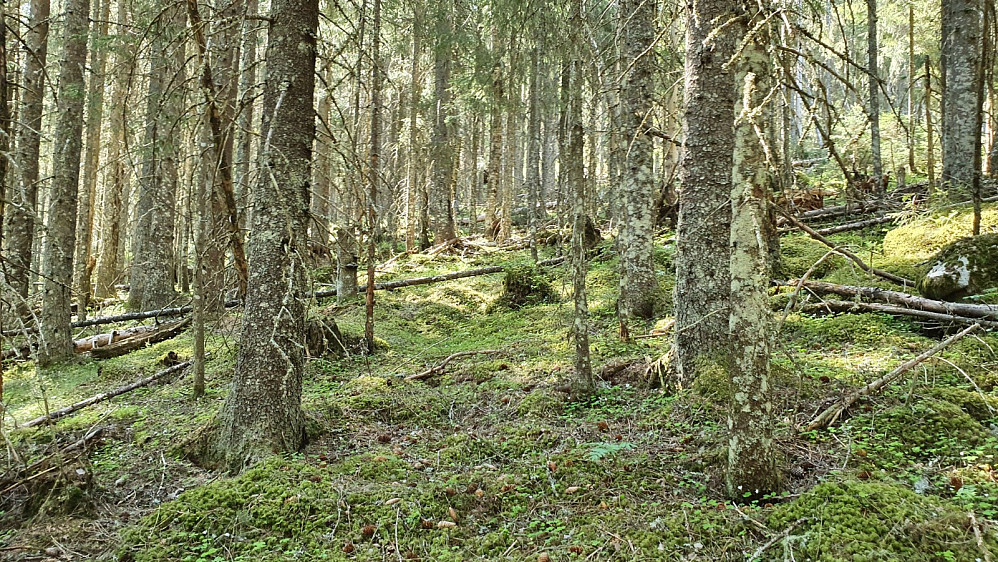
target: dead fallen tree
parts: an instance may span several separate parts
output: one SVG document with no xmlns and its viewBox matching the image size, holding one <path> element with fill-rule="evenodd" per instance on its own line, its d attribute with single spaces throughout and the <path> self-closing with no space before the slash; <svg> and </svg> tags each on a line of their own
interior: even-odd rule
<svg viewBox="0 0 998 562">
<path fill-rule="evenodd" d="M 778 210 L 793 224 L 805 232 L 816 240 L 835 250 L 851 260 L 859 266 L 864 271 L 905 287 L 915 287 L 915 282 L 896 275 L 873 267 L 868 265 L 860 258 L 850 251 L 835 244 L 813 229 L 803 223 L 787 211 L 782 208 Z"/>
<path fill-rule="evenodd" d="M 167 340 L 177 336 L 190 325 L 190 318 L 186 318 L 177 322 L 159 326 L 154 330 L 132 336 L 104 346 L 96 348 L 90 351 L 92 357 L 96 359 L 107 359 L 120 356 L 145 347 L 149 345 Z"/>
<path fill-rule="evenodd" d="M 820 229 L 816 229 L 815 232 L 823 236 L 844 232 L 863 229 L 872 226 L 894 222 L 896 218 L 889 216 L 881 216 L 873 218 Z"/>
<path fill-rule="evenodd" d="M 116 357 L 141 348 L 147 345 L 173 338 L 189 325 L 189 319 L 185 319 L 169 324 L 147 326 L 137 326 L 80 339 L 74 341 L 74 354 L 90 353 L 92 357 L 99 359 L 106 359 Z M 26 359 L 30 357 L 31 351 L 37 348 L 37 341 L 10 349 L 5 350 L 2 355 L 2 361 L 13 359 Z"/>
<path fill-rule="evenodd" d="M 981 328 L 998 329 L 998 322 L 955 315 L 946 314 L 879 303 L 871 303 L 852 301 L 829 300 L 804 306 L 802 310 L 809 313 L 832 312 L 842 312 L 846 313 L 859 312 L 877 312 L 900 316 L 906 316 L 928 321 L 933 321 L 942 324 L 954 324 L 965 325 L 980 324 Z"/>
<path fill-rule="evenodd" d="M 871 287 L 863 287 L 837 284 L 815 281 L 804 281 L 801 286 L 818 294 L 832 294 L 852 298 L 862 298 L 895 306 L 953 316 L 987 320 L 998 322 L 998 306 L 940 301 L 912 295 L 907 293 Z M 788 286 L 796 286 L 798 281 L 790 281 L 780 284 Z"/>
<path fill-rule="evenodd" d="M 66 407 L 36 418 L 18 426 L 22 428 L 27 428 L 64 417 L 84 408 L 110 399 L 148 385 L 165 377 L 182 371 L 194 363 L 189 360 L 167 368 L 156 373 L 127 385 L 91 397 Z"/>
<path fill-rule="evenodd" d="M 905 373 L 932 356 L 961 339 L 981 326 L 975 323 L 912 359 L 906 362 L 885 375 L 842 398 L 816 416 L 803 431 L 805 432 L 825 428 L 835 423 L 847 409 L 862 397 L 875 393 L 889 384 Z"/>
<path fill-rule="evenodd" d="M 440 364 L 430 368 L 420 373 L 407 376 L 405 380 L 422 380 L 443 372 L 449 363 L 460 358 L 477 355 L 484 355 L 501 354 L 505 352 L 498 350 L 487 349 L 485 350 L 478 350 L 459 352 L 453 354 L 444 359 Z"/>
<path fill-rule="evenodd" d="M 505 272 L 512 265 L 503 265 L 501 266 L 491 266 L 432 276 L 412 278 L 375 284 L 375 290 L 391 290 L 401 288 L 459 279 Z M 312 293 L 316 299 L 333 297 L 337 295 L 336 288 Z M 566 260 L 565 256 L 537 262 L 537 266 L 553 266 L 561 263 Z"/>
<path fill-rule="evenodd" d="M 85 452 L 89 446 L 101 438 L 105 430 L 104 426 L 98 426 L 93 428 L 78 440 L 21 469 L 5 475 L 0 481 L 1 495 L 47 472 L 51 471 L 53 466 L 58 466 L 66 463 L 65 455 L 76 452 Z"/>
</svg>

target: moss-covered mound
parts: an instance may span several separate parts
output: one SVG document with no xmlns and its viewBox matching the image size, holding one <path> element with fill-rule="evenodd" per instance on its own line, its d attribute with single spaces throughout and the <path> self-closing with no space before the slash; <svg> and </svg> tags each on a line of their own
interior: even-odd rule
<svg viewBox="0 0 998 562">
<path fill-rule="evenodd" d="M 801 278 L 811 267 L 815 267 L 810 277 L 815 279 L 824 277 L 836 269 L 846 264 L 846 259 L 837 254 L 827 255 L 830 250 L 827 246 L 803 234 L 795 234 L 782 238 L 780 244 L 781 274 L 788 278 Z"/>
<path fill-rule="evenodd" d="M 924 296 L 934 299 L 953 300 L 980 293 L 985 290 L 998 287 L 998 234 L 986 234 L 978 236 L 961 239 L 946 246 L 929 261 L 927 271 L 918 281 L 918 289 Z"/>
<path fill-rule="evenodd" d="M 503 281 L 503 288 L 500 296 L 493 306 L 515 310 L 521 308 L 542 303 L 558 302 L 558 297 L 549 280 L 536 267 L 529 265 L 508 268 Z"/>
<path fill-rule="evenodd" d="M 958 240 L 971 235 L 972 209 L 966 207 L 917 219 L 892 230 L 885 235 L 883 243 L 883 251 L 889 260 L 900 259 L 921 262 L 929 258 L 945 246 Z M 998 207 L 993 205 L 984 206 L 982 214 L 982 233 L 991 233 L 998 232 Z"/>
<path fill-rule="evenodd" d="M 889 560 L 898 561 L 934 561 L 983 559 L 967 514 L 953 505 L 921 495 L 894 483 L 847 481 L 822 483 L 791 503 L 778 508 L 769 516 L 770 527 L 789 531 L 782 548 L 771 549 L 768 559 L 777 560 L 791 559 L 836 562 L 844 560 L 859 561 Z M 993 551 L 998 547 L 998 541 L 990 532 L 982 537 L 986 547 Z"/>
</svg>

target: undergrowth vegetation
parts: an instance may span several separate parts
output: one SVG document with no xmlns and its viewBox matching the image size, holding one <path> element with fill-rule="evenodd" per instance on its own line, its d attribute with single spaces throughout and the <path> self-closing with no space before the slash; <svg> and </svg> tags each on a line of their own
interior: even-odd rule
<svg viewBox="0 0 998 562">
<path fill-rule="evenodd" d="M 196 403 L 183 376 L 102 403 L 48 426 L 14 430 L 15 424 L 155 371 L 168 350 L 189 358 L 192 344 L 187 335 L 117 359 L 76 364 L 40 372 L 27 362 L 6 370 L 7 465 L 40 459 L 98 426 L 105 428 L 100 444 L 87 455 L 65 455 L 68 472 L 83 470 L 84 480 L 45 480 L 61 493 L 38 498 L 38 489 L 17 485 L 3 492 L 0 540 L 16 556 L 64 548 L 93 559 L 205 561 L 254 560 L 733 560 L 983 560 L 997 552 L 998 491 L 996 421 L 998 417 L 998 335 L 967 338 L 911 372 L 881 394 L 860 399 L 831 430 L 797 432 L 834 399 L 874 379 L 935 344 L 941 331 L 882 314 L 810 315 L 791 312 L 774 340 L 773 383 L 778 387 L 778 436 L 786 493 L 738 505 L 722 499 L 728 381 L 723 369 L 706 370 L 691 388 L 671 393 L 655 387 L 655 361 L 667 351 L 668 336 L 618 341 L 616 320 L 617 262 L 610 251 L 595 254 L 589 279 L 594 363 L 626 362 L 627 369 L 605 369 L 599 392 L 583 400 L 570 400 L 563 389 L 571 374 L 570 287 L 562 268 L 533 269 L 525 252 L 484 251 L 467 257 L 417 255 L 397 260 L 381 275 L 384 280 L 451 272 L 485 265 L 522 263 L 516 271 L 534 296 L 514 306 L 500 302 L 503 278 L 498 274 L 377 293 L 376 332 L 383 347 L 373 357 L 354 354 L 311 358 L 306 371 L 304 409 L 325 428 L 302 452 L 270 459 L 235 477 L 220 477 L 187 463 L 177 445 L 214 415 L 224 396 L 234 363 L 238 318 L 224 317 L 209 342 L 208 396 Z M 914 271 L 924 259 L 925 239 L 916 229 L 936 228 L 937 218 L 832 237 L 885 270 Z M 361 301 L 316 303 L 308 313 L 335 322 L 347 338 L 363 333 L 364 313 Z M 828 249 L 796 234 L 783 237 L 786 277 L 802 276 Z M 812 278 L 876 285 L 842 257 L 831 256 L 812 272 Z M 424 381 L 405 380 L 455 353 L 487 349 L 501 353 L 464 356 Z M 670 313 L 671 274 L 663 274 L 657 323 L 644 327 L 656 336 Z M 671 271 L 671 247 L 662 243 L 655 257 L 662 271 Z"/>
</svg>

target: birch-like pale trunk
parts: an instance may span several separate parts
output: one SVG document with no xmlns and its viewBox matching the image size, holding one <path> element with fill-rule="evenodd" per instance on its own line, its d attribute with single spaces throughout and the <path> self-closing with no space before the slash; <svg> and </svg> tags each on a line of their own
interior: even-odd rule
<svg viewBox="0 0 998 562">
<path fill-rule="evenodd" d="M 747 15 L 734 26 L 742 37 L 749 34 L 733 64 L 734 83 L 741 88 L 735 104 L 733 167 L 731 189 L 730 270 L 730 300 L 728 365 L 732 392 L 728 418 L 728 461 L 725 478 L 728 497 L 733 499 L 758 498 L 779 489 L 780 481 L 777 469 L 773 433 L 774 418 L 773 391 L 770 383 L 769 360 L 772 325 L 768 294 L 770 271 L 768 263 L 769 247 L 766 235 L 767 207 L 774 177 L 764 144 L 769 139 L 766 129 L 770 124 L 764 102 L 770 90 L 775 72 L 768 52 L 770 36 L 767 24 L 758 25 L 764 13 L 750 19 Z"/>
<path fill-rule="evenodd" d="M 652 137 L 646 132 L 652 127 L 651 118 L 653 109 L 652 96 L 654 90 L 655 68 L 653 45 L 656 35 L 656 2 L 652 0 L 625 0 L 619 16 L 626 21 L 620 26 L 624 31 L 624 43 L 622 53 L 623 81 L 620 98 L 623 128 L 621 132 L 624 154 L 619 192 L 622 215 L 618 245 L 620 259 L 619 308 L 621 334 L 626 336 L 631 322 L 636 319 L 649 319 L 653 316 L 654 300 L 658 285 L 653 265 L 654 203 L 654 191 L 656 180 L 654 172 L 654 147 Z"/>
</svg>

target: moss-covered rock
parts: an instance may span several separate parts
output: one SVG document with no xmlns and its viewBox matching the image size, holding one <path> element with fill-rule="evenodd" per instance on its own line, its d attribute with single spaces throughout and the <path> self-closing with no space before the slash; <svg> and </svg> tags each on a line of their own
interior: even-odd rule
<svg viewBox="0 0 998 562">
<path fill-rule="evenodd" d="M 891 468 L 901 458 L 928 460 L 937 458 L 958 459 L 962 453 L 994 443 L 994 439 L 980 423 L 958 405 L 945 400 L 926 399 L 907 405 L 899 405 L 874 415 L 863 415 L 849 422 L 854 430 L 860 430 L 866 437 L 857 436 L 857 442 L 868 450 L 867 462 Z"/>
<path fill-rule="evenodd" d="M 824 483 L 807 492 L 791 503 L 776 509 L 769 517 L 769 525 L 778 530 L 791 529 L 787 540 L 783 541 L 785 552 L 770 554 L 776 558 L 833 562 L 844 560 L 861 561 L 888 560 L 907 561 L 974 560 L 980 557 L 980 551 L 966 514 L 956 506 L 937 499 L 919 495 L 900 485 L 882 482 L 845 481 Z M 982 538 L 992 551 L 998 545 L 994 535 L 989 533 Z"/>
<path fill-rule="evenodd" d="M 965 412 L 976 420 L 981 421 L 989 420 L 998 416 L 998 397 L 993 396 L 979 392 L 949 387 L 937 387 L 929 389 L 926 393 L 940 400 L 944 400 L 956 405 Z"/>
<path fill-rule="evenodd" d="M 945 246 L 960 239 L 971 235 L 972 210 L 969 206 L 926 216 L 911 221 L 888 232 L 883 239 L 883 250 L 888 261 L 903 260 L 921 262 L 929 258 Z M 998 207 L 992 204 L 984 207 L 982 214 L 982 233 L 991 233 L 998 232 Z"/>
<path fill-rule="evenodd" d="M 979 293 L 987 289 L 998 287 L 998 234 L 985 234 L 980 236 L 961 239 L 945 247 L 930 260 L 927 271 L 918 282 L 918 289 L 924 296 L 934 299 L 954 300 Z"/>
</svg>

